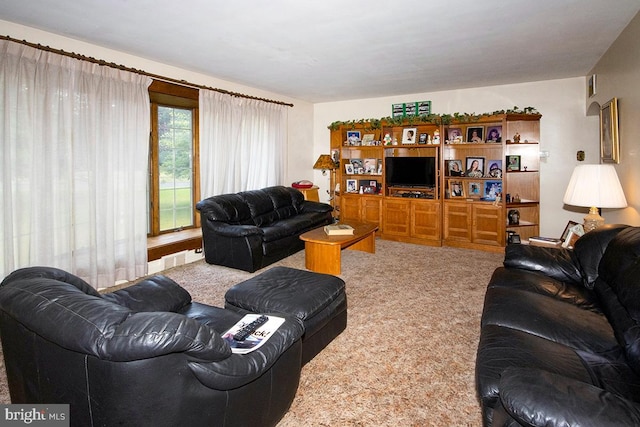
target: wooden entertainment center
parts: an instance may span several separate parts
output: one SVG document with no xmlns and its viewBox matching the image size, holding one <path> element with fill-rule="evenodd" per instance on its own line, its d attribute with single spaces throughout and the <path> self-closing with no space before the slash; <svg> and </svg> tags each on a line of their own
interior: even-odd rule
<svg viewBox="0 0 640 427">
<path fill-rule="evenodd" d="M 444 245 L 502 252 L 509 233 L 516 234 L 524 241 L 539 234 L 539 159 L 540 115 L 531 113 L 506 113 L 448 119 L 441 116 L 411 117 L 401 122 L 385 119 L 334 124 L 330 126 L 332 155 L 339 161 L 336 178 L 335 208 L 339 220 L 372 223 L 379 227 L 378 235 L 385 239 L 436 246 Z M 473 170 L 474 163 L 479 166 L 480 171 Z"/>
</svg>

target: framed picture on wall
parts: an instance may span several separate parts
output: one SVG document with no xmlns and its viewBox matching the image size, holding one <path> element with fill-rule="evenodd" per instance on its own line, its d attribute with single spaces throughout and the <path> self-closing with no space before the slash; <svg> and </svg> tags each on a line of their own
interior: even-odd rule
<svg viewBox="0 0 640 427">
<path fill-rule="evenodd" d="M 619 163 L 619 146 L 618 121 L 617 98 L 613 98 L 602 106 L 600 112 L 600 141 L 601 161 L 604 163 Z"/>
</svg>

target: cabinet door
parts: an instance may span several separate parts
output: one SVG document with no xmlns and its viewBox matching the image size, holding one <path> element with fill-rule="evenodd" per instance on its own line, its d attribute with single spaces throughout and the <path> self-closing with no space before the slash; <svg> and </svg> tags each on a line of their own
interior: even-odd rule
<svg viewBox="0 0 640 427">
<path fill-rule="evenodd" d="M 411 208 L 411 236 L 414 237 L 433 240 L 441 240 L 440 223 L 440 204 L 431 202 L 419 201 L 412 201 Z"/>
<path fill-rule="evenodd" d="M 472 205 L 472 212 L 473 223 L 472 230 L 472 240 L 474 243 L 499 246 L 503 246 L 505 238 L 505 226 L 502 217 L 502 210 L 498 207 L 486 203 L 481 205 Z"/>
<path fill-rule="evenodd" d="M 362 222 L 361 211 L 361 206 L 360 202 L 361 198 L 354 196 L 341 196 L 341 202 L 340 219 L 342 222 L 346 222 L 350 220 L 358 222 Z"/>
<path fill-rule="evenodd" d="M 445 209 L 444 234 L 444 239 L 468 242 L 471 242 L 471 227 L 472 223 L 471 218 L 471 204 L 467 205 L 466 203 L 458 203 L 446 202 L 444 205 Z"/>
<path fill-rule="evenodd" d="M 387 234 L 398 236 L 410 236 L 410 220 L 411 202 L 410 200 L 396 199 L 387 199 L 385 201 L 383 230 Z"/>
<path fill-rule="evenodd" d="M 380 225 L 381 221 L 381 210 L 382 198 L 378 196 L 365 197 L 366 196 L 361 198 L 361 221 L 366 223 L 370 223 Z"/>
</svg>

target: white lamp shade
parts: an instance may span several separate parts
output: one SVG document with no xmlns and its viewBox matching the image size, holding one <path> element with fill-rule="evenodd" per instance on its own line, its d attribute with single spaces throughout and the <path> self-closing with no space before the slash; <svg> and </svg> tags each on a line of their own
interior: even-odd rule
<svg viewBox="0 0 640 427">
<path fill-rule="evenodd" d="M 623 208 L 627 206 L 627 202 L 615 169 L 613 165 L 597 164 L 595 165 L 580 165 L 575 167 L 563 199 L 563 202 L 568 205 L 586 207 L 609 208 Z"/>
</svg>

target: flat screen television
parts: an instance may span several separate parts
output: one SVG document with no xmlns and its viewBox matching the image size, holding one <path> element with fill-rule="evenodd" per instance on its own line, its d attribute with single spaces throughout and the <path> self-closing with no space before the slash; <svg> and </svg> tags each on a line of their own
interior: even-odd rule
<svg viewBox="0 0 640 427">
<path fill-rule="evenodd" d="M 386 183 L 387 187 L 397 186 L 414 187 L 434 187 L 436 183 L 436 161 L 435 157 L 385 157 L 385 163 Z"/>
</svg>

